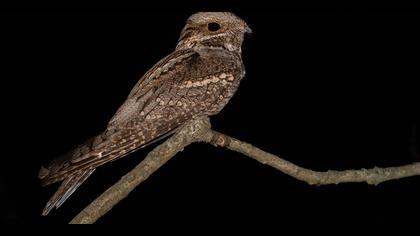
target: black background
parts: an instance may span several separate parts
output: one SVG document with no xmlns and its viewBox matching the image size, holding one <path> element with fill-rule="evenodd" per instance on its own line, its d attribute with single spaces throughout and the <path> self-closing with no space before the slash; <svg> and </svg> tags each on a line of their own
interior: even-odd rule
<svg viewBox="0 0 420 236">
<path fill-rule="evenodd" d="M 420 161 L 415 133 L 419 118 L 418 113 L 419 43 L 418 26 L 420 22 L 417 12 L 318 12 L 310 11 L 256 12 L 235 10 L 253 29 L 254 34 L 246 38 L 243 48 L 243 58 L 248 72 L 237 93 L 225 109 L 212 119 L 214 129 L 254 145 L 304 167 L 320 171 L 396 166 Z M 99 168 L 60 209 L 45 217 L 40 216 L 43 207 L 58 186 L 40 187 L 37 177 L 39 167 L 103 130 L 107 123 L 139 78 L 155 63 L 173 50 L 184 22 L 194 11 L 168 12 L 71 12 L 1 12 L 1 43 L 2 139 L 2 152 L 0 162 L 0 220 L 9 223 L 66 223 L 89 203 L 138 163 L 154 147 L 149 147 L 114 163 Z M 266 223 L 405 223 L 418 221 L 412 214 L 420 211 L 419 177 L 391 181 L 375 187 L 360 183 L 320 186 L 310 186 L 240 154 L 205 144 L 194 144 L 175 157 L 143 183 L 97 223 Z"/>
</svg>

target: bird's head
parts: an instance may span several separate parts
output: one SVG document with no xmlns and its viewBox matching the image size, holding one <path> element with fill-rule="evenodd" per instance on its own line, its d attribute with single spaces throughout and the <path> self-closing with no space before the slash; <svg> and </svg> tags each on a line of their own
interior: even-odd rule
<svg viewBox="0 0 420 236">
<path fill-rule="evenodd" d="M 246 33 L 251 33 L 252 31 L 244 21 L 232 13 L 228 12 L 200 12 L 190 16 L 186 23 L 186 24 L 182 31 L 176 48 L 181 49 L 203 47 L 223 48 L 232 51 L 240 52 L 245 32 Z"/>
</svg>

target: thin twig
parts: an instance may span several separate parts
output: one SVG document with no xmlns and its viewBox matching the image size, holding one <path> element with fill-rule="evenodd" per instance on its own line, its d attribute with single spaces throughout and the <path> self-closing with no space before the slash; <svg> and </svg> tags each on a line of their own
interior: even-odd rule
<svg viewBox="0 0 420 236">
<path fill-rule="evenodd" d="M 79 213 L 70 223 L 73 224 L 86 224 L 93 223 L 129 194 L 134 188 L 146 179 L 154 172 L 185 147 L 194 142 L 205 142 L 241 153 L 254 159 L 277 169 L 288 175 L 311 184 L 323 185 L 328 184 L 335 184 L 349 182 L 367 182 L 365 183 L 376 185 L 382 182 L 411 176 L 420 175 L 420 163 L 415 163 L 408 165 L 397 167 L 380 168 L 376 167 L 371 169 L 352 170 L 319 172 L 300 167 L 292 163 L 266 152 L 251 145 L 210 129 L 210 123 L 208 118 L 202 118 L 190 122 L 185 125 L 169 139 L 149 153 L 145 159 L 136 167 Z"/>
<path fill-rule="evenodd" d="M 264 151 L 251 145 L 215 131 L 210 130 L 213 134 L 213 140 L 217 140 L 217 142 L 209 141 L 218 146 L 222 146 L 234 151 L 238 152 L 277 169 L 288 175 L 312 185 L 314 184 L 319 185 L 336 184 L 350 182 L 365 182 L 369 184 L 376 185 L 383 182 L 413 176 L 420 175 L 420 163 L 415 163 L 407 165 L 396 167 L 381 168 L 375 167 L 371 169 L 349 170 L 338 171 L 332 170 L 321 172 L 315 171 L 301 167 L 272 154 Z"/>
</svg>

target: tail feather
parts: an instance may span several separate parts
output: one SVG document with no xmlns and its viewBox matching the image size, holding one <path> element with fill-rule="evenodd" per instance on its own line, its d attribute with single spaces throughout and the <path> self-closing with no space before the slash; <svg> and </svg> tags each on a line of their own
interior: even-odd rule
<svg viewBox="0 0 420 236">
<path fill-rule="evenodd" d="M 57 191 L 48 202 L 42 214 L 45 216 L 54 208 L 60 207 L 65 201 L 93 172 L 96 168 L 106 163 L 114 161 L 172 134 L 177 130 L 177 127 L 182 123 L 172 123 L 168 125 L 157 126 L 154 132 L 145 133 L 141 131 L 133 130 L 123 130 L 116 132 L 111 135 L 100 135 L 88 142 L 65 155 L 53 161 L 46 167 L 42 167 L 39 173 L 39 177 L 43 186 L 55 183 L 55 182 L 64 181 Z"/>
<path fill-rule="evenodd" d="M 79 172 L 65 179 L 59 188 L 56 192 L 51 198 L 46 205 L 42 213 L 43 216 L 46 216 L 54 207 L 57 209 L 66 201 L 83 182 L 96 170 L 94 169 L 88 169 L 81 172 Z"/>
</svg>

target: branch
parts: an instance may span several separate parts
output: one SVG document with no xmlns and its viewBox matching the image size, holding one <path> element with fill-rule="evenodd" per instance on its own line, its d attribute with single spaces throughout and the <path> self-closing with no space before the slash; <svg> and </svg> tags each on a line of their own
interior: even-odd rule
<svg viewBox="0 0 420 236">
<path fill-rule="evenodd" d="M 69 224 L 86 224 L 93 223 L 129 194 L 132 190 L 147 178 L 171 158 L 190 144 L 196 142 L 205 142 L 241 153 L 254 159 L 277 169 L 288 175 L 305 182 L 319 185 L 345 183 L 346 182 L 367 182 L 365 183 L 376 185 L 385 181 L 420 175 L 420 163 L 415 163 L 408 165 L 398 167 L 380 168 L 376 167 L 371 169 L 351 170 L 337 171 L 331 170 L 324 172 L 315 171 L 301 167 L 255 147 L 251 145 L 210 129 L 210 123 L 208 118 L 201 118 L 190 122 L 185 125 L 177 132 L 173 136 L 150 152 L 142 162 L 120 180 L 101 195 L 75 217 Z"/>
<path fill-rule="evenodd" d="M 210 123 L 208 119 L 203 119 L 195 120 L 187 124 L 162 144 L 158 146 L 147 155 L 145 159 L 119 181 L 107 190 L 77 215 L 69 224 L 89 224 L 93 223 L 110 210 L 120 201 L 126 197 L 137 186 L 146 179 L 154 172 L 184 148 L 201 137 L 205 136 L 205 132 L 210 131 Z"/>
<path fill-rule="evenodd" d="M 298 166 L 279 157 L 264 151 L 249 144 L 220 133 L 211 130 L 213 139 L 212 143 L 217 146 L 222 146 L 250 157 L 264 164 L 266 164 L 288 175 L 312 185 L 322 185 L 343 183 L 350 182 L 365 182 L 369 184 L 376 185 L 383 182 L 391 180 L 420 175 L 420 162 L 398 167 L 379 168 L 375 167 L 371 169 L 351 170 L 338 171 L 332 170 L 321 172 L 315 171 Z"/>
</svg>

